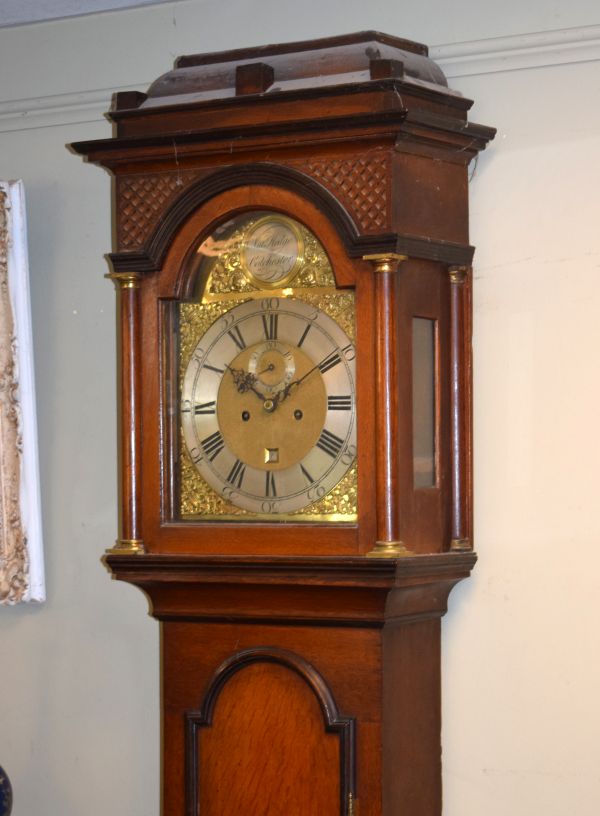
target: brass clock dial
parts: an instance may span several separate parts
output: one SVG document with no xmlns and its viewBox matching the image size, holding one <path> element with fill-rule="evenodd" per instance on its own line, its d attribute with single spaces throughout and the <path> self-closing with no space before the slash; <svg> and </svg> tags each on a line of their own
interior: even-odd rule
<svg viewBox="0 0 600 816">
<path fill-rule="evenodd" d="M 356 456 L 355 347 L 341 327 L 322 310 L 296 297 L 268 297 L 244 302 L 219 317 L 199 339 L 183 377 L 181 411 L 183 437 L 191 460 L 207 483 L 232 505 L 257 514 L 285 514 L 307 507 L 329 493 L 349 470 Z"/>
</svg>

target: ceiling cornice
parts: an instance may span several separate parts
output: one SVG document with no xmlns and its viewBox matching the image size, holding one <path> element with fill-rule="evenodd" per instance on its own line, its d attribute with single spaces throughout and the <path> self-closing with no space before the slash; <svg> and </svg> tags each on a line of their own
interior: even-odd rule
<svg viewBox="0 0 600 816">
<path fill-rule="evenodd" d="M 0 5 L 0 27 L 11 27 L 109 11 L 115 11 L 149 5 L 153 5 L 175 1 L 173 0 L 1 0 Z"/>
</svg>

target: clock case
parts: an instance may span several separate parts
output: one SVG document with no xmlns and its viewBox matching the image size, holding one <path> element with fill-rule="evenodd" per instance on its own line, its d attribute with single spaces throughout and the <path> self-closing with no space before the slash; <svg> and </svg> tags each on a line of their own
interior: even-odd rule
<svg viewBox="0 0 600 816">
<path fill-rule="evenodd" d="M 119 301 L 120 463 L 121 512 L 119 538 L 105 559 L 115 578 L 138 585 L 149 597 L 153 616 L 162 621 L 163 809 L 165 816 L 296 813 L 437 816 L 441 813 L 440 684 L 440 623 L 451 587 L 469 575 L 476 559 L 472 547 L 471 363 L 471 247 L 468 242 L 468 167 L 495 131 L 466 121 L 471 102 L 452 90 L 422 45 L 372 31 L 321 40 L 183 57 L 145 93 L 118 92 L 109 116 L 115 127 L 114 138 L 72 145 L 75 151 L 114 174 L 115 251 L 109 256 Z M 199 239 L 232 214 L 263 209 L 292 216 L 313 232 L 329 254 L 338 287 L 355 292 L 357 321 L 358 519 L 356 525 L 200 522 L 182 524 L 173 513 L 164 412 L 165 352 L 159 305 L 186 292 L 186 258 Z M 428 319 L 434 326 L 435 475 L 431 486 L 415 487 L 413 415 L 413 319 Z"/>
</svg>

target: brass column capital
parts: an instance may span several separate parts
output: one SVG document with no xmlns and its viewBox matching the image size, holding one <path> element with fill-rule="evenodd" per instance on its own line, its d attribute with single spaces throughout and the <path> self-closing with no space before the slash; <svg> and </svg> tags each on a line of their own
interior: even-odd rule
<svg viewBox="0 0 600 816">
<path fill-rule="evenodd" d="M 395 272 L 403 261 L 407 260 L 408 256 L 395 253 L 385 253 L 381 254 L 372 254 L 363 256 L 363 260 L 370 262 L 373 266 L 375 272 L 380 273 L 388 273 Z"/>
<path fill-rule="evenodd" d="M 111 272 L 104 276 L 113 281 L 118 289 L 136 289 L 140 287 L 141 279 L 140 274 L 133 272 Z"/>
<path fill-rule="evenodd" d="M 470 274 L 473 268 L 469 266 L 459 265 L 448 266 L 448 271 L 451 283 L 456 284 L 460 284 L 464 283 L 467 278 Z"/>
</svg>

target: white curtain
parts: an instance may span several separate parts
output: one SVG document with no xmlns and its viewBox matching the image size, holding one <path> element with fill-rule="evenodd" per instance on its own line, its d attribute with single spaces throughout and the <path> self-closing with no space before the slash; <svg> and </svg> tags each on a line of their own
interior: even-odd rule
<svg viewBox="0 0 600 816">
<path fill-rule="evenodd" d="M 35 400 L 24 190 L 22 181 L 0 182 L 0 604 L 13 604 L 23 601 L 43 601 L 45 597 Z"/>
</svg>

